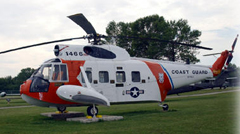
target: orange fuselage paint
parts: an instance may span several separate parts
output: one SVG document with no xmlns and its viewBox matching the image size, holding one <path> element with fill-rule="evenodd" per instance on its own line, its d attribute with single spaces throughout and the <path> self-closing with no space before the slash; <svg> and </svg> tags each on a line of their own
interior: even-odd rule
<svg viewBox="0 0 240 134">
<path fill-rule="evenodd" d="M 165 99 L 168 91 L 172 89 L 173 87 L 171 86 L 170 79 L 169 79 L 167 74 L 166 73 L 163 69 L 161 65 L 157 63 L 146 61 L 142 61 L 145 62 L 155 77 L 158 85 L 161 97 L 161 99 L 162 103 Z M 163 77 L 161 81 L 160 78 L 159 74 L 163 74 Z"/>
<path fill-rule="evenodd" d="M 77 78 L 77 77 L 80 73 L 80 66 L 83 66 L 85 62 L 86 61 L 66 61 L 62 60 L 62 63 L 66 63 L 68 67 L 69 81 L 67 82 L 50 82 L 49 87 L 47 92 L 30 92 L 30 89 L 32 81 L 31 78 L 29 79 L 20 86 L 20 94 L 24 94 L 35 99 L 40 100 L 44 102 L 55 104 L 69 105 L 74 104 L 78 104 L 76 103 L 75 103 L 63 100 L 61 98 L 60 99 L 56 93 L 57 89 L 62 85 L 77 85 L 81 86 L 81 84 Z"/>
</svg>

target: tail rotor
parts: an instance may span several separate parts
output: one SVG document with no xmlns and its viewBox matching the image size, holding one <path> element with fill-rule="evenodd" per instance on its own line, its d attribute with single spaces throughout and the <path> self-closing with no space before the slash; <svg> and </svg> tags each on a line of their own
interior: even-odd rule
<svg viewBox="0 0 240 134">
<path fill-rule="evenodd" d="M 221 53 L 217 53 L 204 55 L 204 56 L 208 56 L 213 55 L 221 54 L 221 55 L 215 62 L 210 69 L 212 70 L 214 76 L 216 76 L 221 73 L 221 72 L 224 66 L 224 69 L 228 69 L 227 68 L 233 57 L 233 54 L 232 54 L 234 51 L 235 46 L 237 41 L 238 35 L 237 36 L 234 41 L 232 46 L 232 50 L 226 50 Z"/>
<path fill-rule="evenodd" d="M 229 55 L 226 63 L 225 70 L 227 68 L 233 57 L 232 52 L 233 54 L 234 50 L 238 37 L 238 34 L 234 41 L 232 46 L 232 50 L 230 52 L 229 50 Z"/>
</svg>

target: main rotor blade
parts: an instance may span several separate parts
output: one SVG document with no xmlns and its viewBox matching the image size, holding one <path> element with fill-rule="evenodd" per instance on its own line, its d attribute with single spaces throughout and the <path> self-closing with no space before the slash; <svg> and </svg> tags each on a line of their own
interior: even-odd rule
<svg viewBox="0 0 240 134">
<path fill-rule="evenodd" d="M 105 36 L 107 37 L 122 38 L 138 39 L 149 40 L 161 42 L 171 43 L 174 44 L 178 44 L 188 46 L 202 49 L 211 50 L 213 49 L 208 47 L 198 46 L 193 44 L 189 44 L 172 41 L 164 40 L 154 38 L 150 38 L 138 37 L 122 36 Z"/>
<path fill-rule="evenodd" d="M 187 46 L 192 47 L 198 48 L 201 49 L 211 50 L 213 49 L 208 47 L 198 46 L 193 44 L 189 44 L 172 41 L 160 40 L 157 40 L 163 42 L 168 42 L 174 44 L 178 44 Z"/>
<path fill-rule="evenodd" d="M 77 14 L 69 16 L 67 17 L 69 18 L 81 27 L 82 27 L 84 31 L 88 34 L 92 34 L 96 35 L 96 32 L 93 26 L 92 25 L 85 17 L 82 13 L 78 14 Z"/>
<path fill-rule="evenodd" d="M 208 56 L 222 54 L 220 53 L 212 53 L 210 54 L 206 54 L 202 56 Z"/>
<path fill-rule="evenodd" d="M 78 37 L 74 38 L 70 38 L 66 39 L 57 40 L 46 42 L 35 44 L 21 47 L 8 50 L 0 52 L 0 54 L 2 54 L 10 52 L 19 50 L 28 48 L 33 47 L 44 45 L 54 43 L 67 41 L 71 41 L 77 39 L 84 39 L 87 37 Z"/>
</svg>

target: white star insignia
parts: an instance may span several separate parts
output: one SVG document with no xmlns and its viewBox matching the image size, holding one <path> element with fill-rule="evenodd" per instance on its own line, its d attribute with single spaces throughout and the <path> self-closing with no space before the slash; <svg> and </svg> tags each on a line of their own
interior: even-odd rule
<svg viewBox="0 0 240 134">
<path fill-rule="evenodd" d="M 133 91 L 131 91 L 133 94 L 133 96 L 137 96 L 138 91 L 137 91 L 135 87 Z"/>
</svg>

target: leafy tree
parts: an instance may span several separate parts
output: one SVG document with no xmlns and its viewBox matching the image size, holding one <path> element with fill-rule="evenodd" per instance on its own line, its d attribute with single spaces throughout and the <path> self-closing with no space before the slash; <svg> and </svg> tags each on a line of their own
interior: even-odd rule
<svg viewBox="0 0 240 134">
<path fill-rule="evenodd" d="M 171 28 L 172 31 L 173 29 L 173 34 L 174 36 L 173 41 L 189 44 L 193 44 L 198 45 L 202 42 L 198 40 L 201 35 L 201 32 L 197 30 L 191 30 L 191 28 L 188 24 L 187 20 L 179 19 L 181 20 L 175 21 L 170 21 L 168 22 Z M 198 54 L 198 53 L 195 48 L 182 45 L 178 45 L 174 50 L 176 58 L 177 59 L 181 60 L 190 59 L 190 61 L 196 63 L 194 62 L 199 62 L 200 60 L 196 58 L 196 54 Z"/>
<path fill-rule="evenodd" d="M 231 72 L 229 75 L 229 77 L 238 77 L 239 79 L 240 75 L 240 67 L 237 67 L 236 64 L 230 63 L 228 66 L 228 68 L 235 70 L 236 71 Z"/>
<path fill-rule="evenodd" d="M 106 33 L 110 36 L 124 36 L 135 37 L 146 38 L 144 39 L 120 38 L 115 39 L 116 45 L 126 49 L 131 56 L 142 57 L 157 59 L 162 59 L 167 57 L 171 61 L 173 58 L 172 54 L 174 49 L 174 54 L 177 60 L 183 60 L 190 59 L 190 61 L 194 63 L 200 61 L 196 57 L 197 52 L 195 49 L 180 45 L 172 44 L 168 42 L 161 42 L 152 40 L 148 40 L 151 38 L 163 40 L 175 41 L 179 42 L 199 45 L 201 41 L 198 41 L 198 38 L 201 34 L 201 32 L 197 30 L 191 30 L 191 28 L 188 24 L 186 20 L 181 19 L 177 21 L 167 21 L 161 16 L 153 15 L 142 18 L 130 23 L 126 23 L 122 22 L 116 23 L 115 21 L 111 21 L 108 25 L 106 29 Z M 111 39 L 107 39 L 108 42 L 112 44 Z"/>
<path fill-rule="evenodd" d="M 1 91 L 12 90 L 13 88 L 13 81 L 11 76 L 6 76 L 8 77 L 0 78 L 0 89 Z"/>
<path fill-rule="evenodd" d="M 25 68 L 21 70 L 21 71 L 14 79 L 17 84 L 21 84 L 31 76 L 35 70 L 36 69 L 31 68 L 27 67 L 29 68 Z"/>
<path fill-rule="evenodd" d="M 13 79 L 11 76 L 3 77 L 5 78 L 0 78 L 0 89 L 1 93 L 3 91 L 7 92 L 8 91 L 14 91 L 19 92 L 19 88 L 22 83 L 29 78 L 34 71 L 34 69 L 30 68 L 26 68 L 22 69 L 20 73 L 15 77 Z"/>
</svg>

